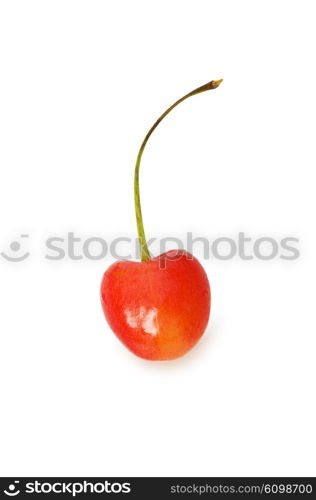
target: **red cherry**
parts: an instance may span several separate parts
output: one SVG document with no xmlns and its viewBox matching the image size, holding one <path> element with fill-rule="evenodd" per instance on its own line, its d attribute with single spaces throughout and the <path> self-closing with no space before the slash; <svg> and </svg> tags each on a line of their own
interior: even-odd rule
<svg viewBox="0 0 316 500">
<path fill-rule="evenodd" d="M 135 207 L 142 262 L 121 261 L 112 265 L 104 274 L 101 287 L 101 301 L 105 316 L 111 328 L 125 346 L 138 356 L 150 360 L 169 360 L 182 356 L 194 346 L 204 332 L 208 322 L 210 311 L 210 288 L 207 276 L 203 268 L 196 258 L 183 250 L 175 250 L 167 252 L 155 258 L 151 257 L 146 242 L 141 209 L 139 189 L 139 171 L 142 155 L 148 140 L 152 133 L 166 115 L 180 103 L 189 97 L 218 87 L 223 80 L 217 80 L 208 83 L 185 95 L 165 111 L 149 130 L 140 148 L 136 162 L 134 182 Z"/>
<path fill-rule="evenodd" d="M 119 261 L 114 264 L 104 273 L 101 289 L 101 296 L 104 313 L 109 325 L 121 341 L 136 355 L 149 360 L 170 360 L 181 356 L 191 349 L 203 334 L 208 322 L 210 310 L 210 288 L 207 276 L 203 268 L 196 258 L 182 250 L 174 250 L 161 255 L 154 259 L 144 262 Z"/>
</svg>

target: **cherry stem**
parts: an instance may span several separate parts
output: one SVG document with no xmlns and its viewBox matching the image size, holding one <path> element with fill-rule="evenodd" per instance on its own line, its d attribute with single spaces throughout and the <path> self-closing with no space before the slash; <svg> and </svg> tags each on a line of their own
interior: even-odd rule
<svg viewBox="0 0 316 500">
<path fill-rule="evenodd" d="M 221 78 L 220 80 L 212 81 L 190 92 L 178 100 L 161 115 L 150 129 L 144 139 L 139 150 L 135 166 L 134 183 L 134 194 L 136 218 L 139 242 L 140 242 L 141 254 L 141 261 L 149 261 L 151 257 L 147 246 L 144 228 L 142 214 L 140 198 L 139 181 L 139 173 L 140 165 L 144 149 L 152 133 L 163 119 L 179 104 L 191 96 L 210 90 L 217 88 L 223 80 Z"/>
</svg>

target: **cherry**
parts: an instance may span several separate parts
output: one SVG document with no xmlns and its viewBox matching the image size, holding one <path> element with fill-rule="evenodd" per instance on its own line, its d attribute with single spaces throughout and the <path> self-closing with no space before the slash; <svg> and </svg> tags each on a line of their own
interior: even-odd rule
<svg viewBox="0 0 316 500">
<path fill-rule="evenodd" d="M 168 360 L 178 358 L 190 350 L 204 333 L 209 320 L 211 296 L 208 278 L 203 268 L 196 258 L 184 250 L 171 250 L 155 258 L 151 257 L 147 246 L 141 210 L 139 186 L 139 170 L 143 151 L 151 134 L 167 114 L 179 104 L 189 97 L 218 87 L 223 80 L 209 82 L 187 94 L 177 101 L 162 114 L 148 132 L 140 148 L 135 166 L 134 189 L 136 219 L 141 252 L 141 262 L 121 261 L 112 264 L 104 274 L 101 286 L 101 300 L 104 313 L 111 328 L 126 347 L 139 357 L 150 360 Z"/>
</svg>

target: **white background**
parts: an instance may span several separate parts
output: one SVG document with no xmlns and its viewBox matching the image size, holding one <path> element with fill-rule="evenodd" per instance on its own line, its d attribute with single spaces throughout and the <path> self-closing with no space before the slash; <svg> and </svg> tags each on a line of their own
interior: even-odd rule
<svg viewBox="0 0 316 500">
<path fill-rule="evenodd" d="M 9 243 L 27 232 L 30 236 L 23 246 L 32 255 L 19 265 L 0 258 L 1 406 L 1 475 L 235 475 L 315 475 L 315 117 L 316 72 L 315 67 L 315 3 L 311 1 L 146 0 L 102 1 L 0 1 L 0 106 L 1 168 L 0 201 L 1 221 L 0 250 L 9 253 Z M 191 89 L 216 78 L 225 78 L 221 88 L 188 100 L 163 122 L 152 138 L 145 153 L 141 176 L 144 215 L 148 236 L 180 235 L 188 231 L 211 238 L 226 236 L 234 238 L 240 230 L 254 238 L 269 235 L 279 239 L 288 235 L 300 238 L 301 259 L 294 261 L 203 260 L 212 285 L 213 309 L 208 331 L 195 349 L 184 358 L 171 362 L 146 362 L 130 354 L 113 335 L 104 320 L 99 301 L 99 285 L 103 273 L 112 260 L 45 261 L 42 245 L 48 235 L 63 235 L 72 230 L 83 237 L 135 235 L 132 186 L 134 159 L 145 132 L 168 105 Z"/>
</svg>

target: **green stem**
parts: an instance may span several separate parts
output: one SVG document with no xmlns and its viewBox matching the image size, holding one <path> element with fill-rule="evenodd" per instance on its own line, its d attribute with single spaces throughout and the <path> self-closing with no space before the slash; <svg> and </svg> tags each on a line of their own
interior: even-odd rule
<svg viewBox="0 0 316 500">
<path fill-rule="evenodd" d="M 134 194 L 136 218 L 138 234 L 141 250 L 141 261 L 147 261 L 151 259 L 151 257 L 147 246 L 144 228 L 142 214 L 140 198 L 139 183 L 139 170 L 143 152 L 150 136 L 162 120 L 179 104 L 188 98 L 192 96 L 218 87 L 223 80 L 221 79 L 216 81 L 212 81 L 190 92 L 178 100 L 163 113 L 157 120 L 148 132 L 143 141 L 139 150 L 135 166 L 134 185 Z"/>
</svg>

